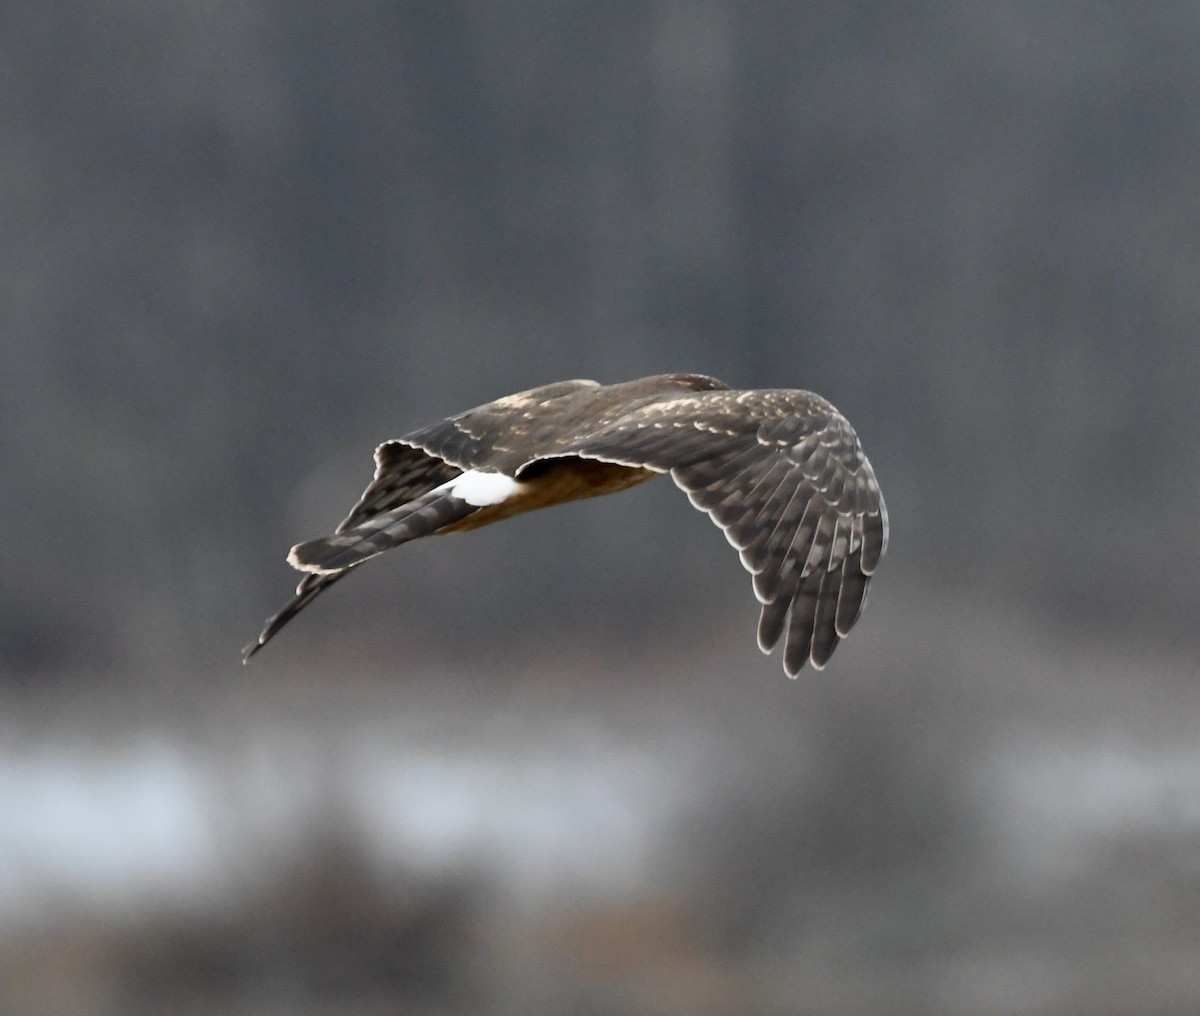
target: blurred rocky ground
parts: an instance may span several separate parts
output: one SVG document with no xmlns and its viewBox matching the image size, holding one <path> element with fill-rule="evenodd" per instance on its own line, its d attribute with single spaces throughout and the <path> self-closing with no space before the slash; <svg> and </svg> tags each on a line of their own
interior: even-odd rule
<svg viewBox="0 0 1200 1016">
<path fill-rule="evenodd" d="M 565 645 L 558 654 L 475 674 L 346 668 L 335 687 L 324 673 L 268 664 L 261 673 L 193 675 L 210 689 L 188 712 L 167 715 L 100 694 L 32 715 L 28 701 L 7 702 L 0 828 L 0 1008 L 51 1013 L 554 1013 L 569 1012 L 682 1013 L 1191 1013 L 1200 1002 L 1200 757 L 1192 733 L 1190 661 L 1163 655 L 1138 661 L 1019 616 L 988 612 L 897 581 L 892 608 L 874 611 L 836 670 L 788 681 L 753 650 L 748 615 L 714 627 L 699 671 L 682 651 L 647 647 L 630 659 Z"/>
</svg>

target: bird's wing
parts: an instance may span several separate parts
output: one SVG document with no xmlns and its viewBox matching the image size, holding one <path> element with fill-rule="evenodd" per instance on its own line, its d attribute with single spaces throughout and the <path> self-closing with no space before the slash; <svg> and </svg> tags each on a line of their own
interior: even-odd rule
<svg viewBox="0 0 1200 1016">
<path fill-rule="evenodd" d="M 389 441 L 377 446 L 374 455 L 376 467 L 373 479 L 346 517 L 334 532 L 341 533 L 356 527 L 385 512 L 416 499 L 457 475 L 462 470 L 438 457 L 401 441 Z"/>
<path fill-rule="evenodd" d="M 376 470 L 372 481 L 335 532 L 340 534 L 361 526 L 423 496 L 460 473 L 459 469 L 420 449 L 398 442 L 392 441 L 381 444 L 375 451 Z M 317 596 L 348 572 L 343 571 L 334 573 L 306 573 L 297 586 L 295 596 L 278 612 L 267 620 L 258 639 L 243 649 L 244 662 L 255 653 Z"/>
<path fill-rule="evenodd" d="M 463 469 L 483 468 L 511 473 L 529 458 L 530 449 L 545 447 L 569 428 L 574 406 L 587 412 L 590 401 L 577 397 L 604 387 L 592 380 L 571 380 L 549 384 L 511 395 L 461 413 L 403 436 L 399 441 Z"/>
<path fill-rule="evenodd" d="M 561 401 L 566 397 L 600 387 L 596 381 L 576 380 L 553 383 L 506 397 L 380 445 L 375 452 L 376 470 L 372 481 L 335 532 L 335 536 L 357 530 L 369 531 L 409 503 L 416 502 L 465 470 L 481 465 L 500 470 L 510 459 L 513 470 L 528 456 L 515 450 L 528 444 L 526 434 L 547 432 L 547 421 L 561 414 Z M 242 651 L 246 661 L 319 594 L 348 573 L 348 569 L 335 572 L 309 572 L 299 581 L 294 598 L 267 621 L 258 639 Z M 288 560 L 298 567 L 304 562 L 292 555 Z"/>
<path fill-rule="evenodd" d="M 666 472 L 724 532 L 753 578 L 754 591 L 763 606 L 758 631 L 760 648 L 769 653 L 787 630 L 783 666 L 792 677 L 809 661 L 821 669 L 859 617 L 873 573 L 887 545 L 888 529 L 886 509 L 875 475 L 849 422 L 830 403 L 811 393 L 791 390 L 695 392 L 637 407 L 593 433 L 578 438 L 555 454 L 593 458 Z"/>
</svg>

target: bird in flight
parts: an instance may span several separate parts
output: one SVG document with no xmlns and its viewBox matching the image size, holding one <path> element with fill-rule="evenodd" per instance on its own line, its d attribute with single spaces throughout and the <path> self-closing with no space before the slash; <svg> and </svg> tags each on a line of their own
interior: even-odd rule
<svg viewBox="0 0 1200 1016">
<path fill-rule="evenodd" d="M 786 673 L 794 678 L 807 661 L 820 670 L 857 621 L 888 539 L 887 511 L 875 475 L 849 422 L 821 396 L 801 390 L 734 390 L 714 378 L 692 374 L 665 374 L 607 386 L 587 379 L 557 382 L 502 398 L 383 443 L 375 450 L 375 478 L 333 534 L 294 546 L 287 557 L 292 567 L 304 573 L 292 600 L 267 621 L 261 635 L 243 651 L 245 662 L 319 594 L 368 559 L 420 537 L 471 529 L 550 505 L 620 491 L 665 473 L 724 533 L 750 574 L 761 609 L 757 644 L 768 654 L 786 634 L 783 662 Z"/>
</svg>

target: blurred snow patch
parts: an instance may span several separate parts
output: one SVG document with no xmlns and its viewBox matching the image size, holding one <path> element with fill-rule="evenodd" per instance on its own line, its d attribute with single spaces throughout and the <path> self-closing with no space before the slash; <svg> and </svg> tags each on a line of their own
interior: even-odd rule
<svg viewBox="0 0 1200 1016">
<path fill-rule="evenodd" d="M 150 735 L 117 750 L 49 742 L 23 752 L 6 752 L 0 770 L 0 918 L 38 910 L 40 905 L 67 897 L 74 903 L 110 905 L 131 897 L 200 889 L 216 862 L 205 784 L 192 759 L 182 747 Z"/>
<path fill-rule="evenodd" d="M 135 737 L 119 747 L 47 736 L 32 751 L 0 751 L 0 922 L 20 921 L 65 906 L 120 912 L 158 902 L 215 904 L 338 824 L 360 841 L 384 869 L 438 877 L 477 873 L 512 903 L 538 904 L 553 894 L 621 893 L 647 879 L 668 826 L 698 793 L 694 770 L 671 760 L 682 748 L 666 736 L 652 750 L 623 742 L 612 729 L 560 718 L 515 720 L 490 740 L 468 740 L 461 722 L 446 726 L 417 715 L 403 725 L 382 717 L 374 723 L 331 724 L 321 733 L 255 722 L 224 733 L 228 742 L 218 748 L 194 737 L 172 741 L 164 731 Z M 696 760 L 695 745 L 684 756 Z"/>
</svg>

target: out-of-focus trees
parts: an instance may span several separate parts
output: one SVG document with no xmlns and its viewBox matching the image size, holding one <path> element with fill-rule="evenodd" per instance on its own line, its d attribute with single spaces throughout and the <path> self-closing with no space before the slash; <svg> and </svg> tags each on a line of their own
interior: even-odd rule
<svg viewBox="0 0 1200 1016">
<path fill-rule="evenodd" d="M 1196 604 L 1194 589 L 1161 579 L 1197 555 L 1195 528 L 1166 509 L 1196 500 L 1198 440 L 1189 409 L 1198 371 L 1194 163 L 1200 150 L 1200 79 L 1190 72 L 1198 15 L 1187 5 L 1097 10 L 1093 5 L 854 11 L 830 5 L 394 5 L 304 11 L 267 1 L 234 12 L 110 5 L 71 12 L 20 4 L 7 15 L 0 199 L 7 241 L 0 259 L 5 372 L 1 522 L 8 534 L 0 646 L 6 671 L 158 662 L 246 637 L 291 581 L 278 562 L 287 545 L 336 521 L 367 478 L 372 444 L 443 413 L 558 376 L 618 379 L 670 368 L 710 371 L 737 385 L 814 387 L 834 399 L 859 426 L 894 508 L 893 567 L 996 587 L 1074 626 L 1127 624 L 1160 639 Z M 502 561 L 510 594 L 554 621 L 614 630 L 666 594 L 690 610 L 708 598 L 706 553 L 686 554 L 669 538 L 684 508 L 664 492 L 629 495 L 598 511 L 438 547 L 444 572 L 496 577 Z M 392 619 L 399 639 L 460 604 L 493 639 L 507 630 L 472 583 L 440 585 L 393 570 L 390 582 L 433 606 Z M 572 552 L 591 580 L 576 585 L 557 562 Z"/>
</svg>

